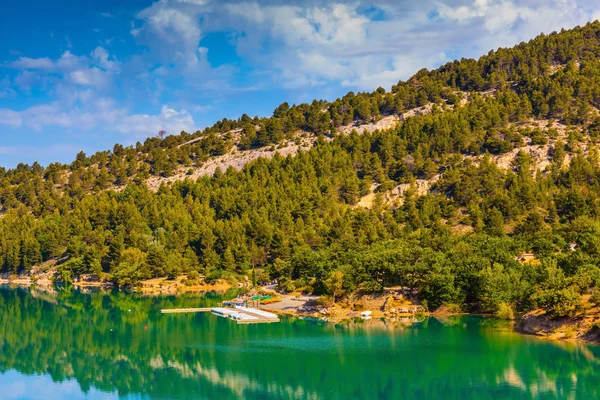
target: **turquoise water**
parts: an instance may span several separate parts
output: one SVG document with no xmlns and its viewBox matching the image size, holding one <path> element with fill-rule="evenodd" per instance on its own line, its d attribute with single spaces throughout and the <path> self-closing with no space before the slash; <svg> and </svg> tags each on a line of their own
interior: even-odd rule
<svg viewBox="0 0 600 400">
<path fill-rule="evenodd" d="M 319 321 L 284 318 L 280 324 L 242 325 L 208 314 L 160 315 L 160 308 L 212 306 L 222 299 L 218 295 L 148 298 L 125 293 L 82 293 L 70 290 L 53 293 L 3 287 L 0 291 L 0 397 L 4 399 L 231 399 L 541 399 L 600 399 L 600 347 L 548 342 L 511 333 L 502 322 L 475 317 L 453 318 L 443 320 L 431 319 L 409 326 L 387 325 L 381 321 L 351 322 L 336 325 Z M 231 292 L 224 297 L 233 297 L 237 293 Z"/>
</svg>

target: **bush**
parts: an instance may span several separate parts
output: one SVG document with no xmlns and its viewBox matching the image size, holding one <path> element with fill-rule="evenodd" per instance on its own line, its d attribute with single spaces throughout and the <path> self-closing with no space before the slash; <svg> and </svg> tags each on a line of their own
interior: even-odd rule
<svg viewBox="0 0 600 400">
<path fill-rule="evenodd" d="M 289 293 L 295 291 L 296 287 L 293 281 L 289 279 L 285 278 L 281 278 L 278 283 L 277 288 L 277 290 L 285 293 Z"/>
<path fill-rule="evenodd" d="M 550 314 L 556 317 L 574 316 L 581 306 L 581 298 L 578 292 L 572 288 L 567 288 L 556 292 L 553 297 L 552 302 L 550 306 Z"/>
<path fill-rule="evenodd" d="M 358 290 L 360 293 L 369 294 L 375 293 L 379 293 L 383 292 L 383 286 L 379 283 L 373 280 L 369 280 L 369 281 L 364 282 L 359 285 Z"/>
<path fill-rule="evenodd" d="M 316 304 L 321 307 L 331 307 L 334 305 L 334 301 L 332 296 L 321 296 L 320 298 L 316 300 Z"/>
<path fill-rule="evenodd" d="M 269 272 L 263 269 L 259 270 L 257 269 L 255 273 L 255 278 L 256 284 L 260 285 L 264 285 L 270 281 L 270 277 Z"/>
<path fill-rule="evenodd" d="M 221 279 L 223 279 L 232 285 L 236 285 L 239 281 L 239 275 L 233 272 L 227 271 L 223 271 L 221 275 Z"/>
<path fill-rule="evenodd" d="M 222 276 L 222 271 L 220 270 L 212 270 L 210 271 L 209 271 L 204 280 L 206 284 L 213 284 L 217 282 Z"/>
<path fill-rule="evenodd" d="M 531 144 L 534 145 L 544 145 L 548 143 L 548 139 L 546 135 L 543 134 L 545 133 L 539 132 L 535 132 L 531 137 Z"/>
<path fill-rule="evenodd" d="M 463 311 L 462 307 L 460 304 L 452 303 L 446 303 L 442 305 L 441 305 L 436 312 L 440 312 L 450 314 L 461 314 Z"/>
<path fill-rule="evenodd" d="M 139 281 L 143 279 L 143 275 L 141 271 L 133 265 L 128 262 L 120 262 L 113 270 L 111 276 L 111 280 L 119 286 L 124 287 L 129 287 L 137 285 Z"/>
<path fill-rule="evenodd" d="M 502 154 L 512 150 L 513 146 L 510 142 L 497 137 L 492 137 L 485 140 L 484 148 L 492 154 Z"/>
<path fill-rule="evenodd" d="M 426 301 L 430 309 L 436 309 L 443 304 L 458 303 L 462 303 L 463 298 L 462 297 L 459 288 L 457 288 L 454 281 L 455 277 L 448 268 L 436 266 L 425 278 L 419 287 L 421 301 Z"/>
<path fill-rule="evenodd" d="M 600 306 L 600 288 L 596 288 L 592 293 L 591 297 L 590 298 L 590 302 L 597 306 Z"/>
<path fill-rule="evenodd" d="M 186 274 L 186 279 L 183 280 L 182 283 L 187 286 L 192 286 L 201 284 L 200 283 L 200 276 L 199 272 L 195 270 L 192 270 Z"/>
<path fill-rule="evenodd" d="M 63 268 L 59 268 L 57 272 L 56 279 L 61 283 L 68 286 L 68 285 L 72 285 L 73 281 L 73 275 L 71 270 L 69 269 Z"/>
<path fill-rule="evenodd" d="M 503 302 L 498 305 L 498 309 L 496 312 L 496 316 L 499 318 L 509 320 L 513 320 L 515 319 L 515 315 L 513 307 L 509 304 Z"/>
</svg>

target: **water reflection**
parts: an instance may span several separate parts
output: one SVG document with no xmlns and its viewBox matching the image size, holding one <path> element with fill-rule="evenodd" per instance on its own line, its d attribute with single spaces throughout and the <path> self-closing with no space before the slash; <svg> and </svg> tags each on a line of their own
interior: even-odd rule
<svg viewBox="0 0 600 400">
<path fill-rule="evenodd" d="M 70 290 L 51 292 L 1 288 L 0 293 L 0 367 L 3 382 L 31 384 L 42 375 L 62 384 L 77 382 L 77 397 L 130 396 L 162 399 L 213 398 L 407 398 L 483 399 L 496 398 L 598 398 L 600 385 L 599 347 L 546 342 L 513 334 L 502 322 L 472 317 L 440 320 L 430 319 L 414 324 L 410 321 L 391 324 L 381 320 L 351 321 L 335 324 L 307 319 L 283 318 L 281 324 L 241 325 L 207 314 L 161 315 L 159 309 L 164 308 L 212 306 L 219 302 L 222 295 L 149 298 L 123 293 L 82 293 Z M 53 398 L 73 398 L 52 386 Z"/>
</svg>

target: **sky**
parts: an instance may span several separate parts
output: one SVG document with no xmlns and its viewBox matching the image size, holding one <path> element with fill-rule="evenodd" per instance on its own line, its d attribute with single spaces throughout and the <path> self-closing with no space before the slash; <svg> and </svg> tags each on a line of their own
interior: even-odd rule
<svg viewBox="0 0 600 400">
<path fill-rule="evenodd" d="M 596 0 L 457 0 L 449 1 L 377 0 L 373 1 L 263 0 L 244 1 L 226 0 L 0 0 L 0 118 L 0 165 L 11 168 L 20 163 L 71 162 L 79 150 L 91 153 L 112 148 L 115 143 L 134 144 L 164 129 L 170 134 L 200 130 L 223 118 L 238 119 L 242 114 L 268 116 L 281 102 L 300 103 L 320 99 L 332 100 L 351 91 L 372 91 L 380 86 L 389 90 L 394 83 L 408 78 L 422 68 L 434 68 L 458 58 L 478 57 L 497 47 L 509 47 L 539 35 L 584 24 L 600 17 L 600 3 Z"/>
</svg>

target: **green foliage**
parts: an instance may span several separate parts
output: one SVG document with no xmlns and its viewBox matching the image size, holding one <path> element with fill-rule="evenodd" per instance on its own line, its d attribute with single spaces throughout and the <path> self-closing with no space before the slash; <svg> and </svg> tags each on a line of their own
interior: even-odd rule
<svg viewBox="0 0 600 400">
<path fill-rule="evenodd" d="M 347 278 L 345 274 L 340 270 L 336 270 L 331 272 L 329 276 L 324 283 L 328 294 L 332 296 L 334 302 L 338 299 L 346 295 L 352 291 L 353 287 L 351 280 Z"/>
<path fill-rule="evenodd" d="M 281 291 L 285 293 L 290 293 L 295 291 L 296 290 L 296 286 L 292 280 L 288 278 L 284 277 L 282 277 L 278 282 L 277 286 L 277 290 Z"/>
<path fill-rule="evenodd" d="M 561 317 L 567 316 L 571 317 L 575 315 L 577 311 L 579 311 L 581 307 L 581 298 L 578 292 L 572 288 L 566 288 L 554 293 L 548 305 L 552 316 Z"/>
<path fill-rule="evenodd" d="M 520 273 L 515 269 L 509 269 L 500 264 L 496 263 L 491 267 L 485 268 L 479 273 L 479 279 L 481 291 L 479 295 L 480 303 L 484 311 L 495 313 L 506 314 L 506 307 L 520 299 L 520 297 L 524 291 Z"/>
<path fill-rule="evenodd" d="M 575 286 L 569 286 L 570 280 L 561 269 L 554 266 L 550 266 L 543 272 L 548 275 L 535 290 L 531 296 L 531 300 L 535 306 L 545 308 L 552 317 L 572 317 L 581 309 L 581 295 Z"/>
<path fill-rule="evenodd" d="M 211 269 L 206 275 L 204 279 L 204 282 L 208 284 L 213 284 L 217 282 L 218 280 L 223 278 L 223 271 L 218 269 Z"/>
<path fill-rule="evenodd" d="M 503 302 L 498 304 L 498 307 L 495 314 L 498 318 L 509 320 L 513 320 L 515 319 L 515 315 L 514 310 L 512 305 Z"/>
<path fill-rule="evenodd" d="M 143 277 L 141 270 L 128 262 L 121 262 L 112 270 L 112 279 L 117 285 L 127 287 L 135 286 Z"/>
<path fill-rule="evenodd" d="M 202 131 L 151 139 L 128 147 L 121 146 L 89 156 L 81 151 L 71 165 L 19 165 L 12 170 L 0 169 L 0 272 L 9 273 L 27 272 L 40 263 L 65 258 L 58 268 L 60 281 L 69 282 L 86 273 L 107 273 L 118 285 L 131 286 L 144 279 L 202 271 L 207 283 L 256 271 L 252 282 L 261 283 L 277 278 L 285 291 L 300 288 L 339 299 L 355 290 L 365 293 L 379 292 L 386 286 L 400 285 L 415 290 L 432 309 L 448 303 L 476 305 L 489 312 L 507 315 L 507 306 L 520 311 L 540 306 L 557 316 L 573 314 L 578 309 L 577 296 L 600 284 L 600 155 L 593 144 L 585 155 L 581 144 L 600 139 L 600 120 L 589 111 L 600 102 L 600 22 L 555 34 L 544 35 L 510 49 L 500 49 L 476 60 L 455 61 L 432 71 L 423 70 L 386 92 L 381 88 L 371 93 L 350 93 L 332 102 L 314 100 L 311 104 L 279 105 L 268 119 L 244 115 L 236 120 L 225 119 Z M 261 158 L 247 164 L 241 171 L 216 169 L 213 176 L 161 185 L 154 193 L 145 186 L 145 179 L 181 174 L 237 147 L 240 151 L 308 140 L 316 145 L 294 157 Z M 368 122 L 430 104 L 433 112 L 402 119 L 402 123 L 390 130 L 334 135 L 336 128 L 359 121 Z M 492 155 L 505 154 L 525 144 L 527 136 L 534 145 L 548 144 L 553 162 L 542 172 L 529 152 L 519 150 L 510 168 L 500 168 Z M 551 128 L 525 128 L 533 118 L 550 118 L 570 126 L 566 136 Z M 539 260 L 535 265 L 517 263 L 514 256 L 532 250 Z M 370 209 L 358 206 L 362 196 L 369 195 L 374 187 L 377 193 Z M 404 193 L 395 205 L 387 202 L 387 195 L 396 187 Z M 427 193 L 419 189 L 420 179 L 438 178 Z M 578 244 L 574 252 L 567 245 L 574 241 Z M 459 107 L 468 92 L 468 103 Z"/>
<path fill-rule="evenodd" d="M 383 292 L 384 286 L 379 283 L 373 280 L 368 280 L 368 281 L 360 283 L 358 287 L 358 292 L 365 294 L 368 294 L 379 293 Z"/>
<path fill-rule="evenodd" d="M 461 304 L 453 303 L 443 303 L 445 304 L 441 304 L 437 310 L 442 312 L 445 314 L 460 314 L 464 313 L 464 308 Z M 427 306 L 427 302 L 423 303 Z"/>
<path fill-rule="evenodd" d="M 431 310 L 435 310 L 443 304 L 448 303 L 462 303 L 461 292 L 455 284 L 455 276 L 448 267 L 432 266 L 432 271 L 427 274 L 420 289 L 420 296 L 427 302 L 428 306 Z"/>
<path fill-rule="evenodd" d="M 596 306 L 600 306 L 600 291 L 597 287 L 596 289 L 594 289 L 590 298 L 590 302 Z"/>
</svg>

